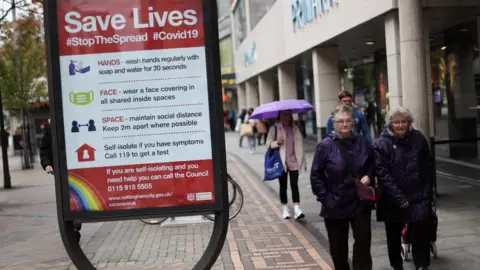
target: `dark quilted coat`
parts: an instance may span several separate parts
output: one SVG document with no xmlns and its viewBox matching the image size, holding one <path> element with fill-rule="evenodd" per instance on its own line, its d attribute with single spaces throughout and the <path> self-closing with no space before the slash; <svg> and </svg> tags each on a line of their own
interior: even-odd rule
<svg viewBox="0 0 480 270">
<path fill-rule="evenodd" d="M 432 212 L 432 206 L 433 192 L 432 188 L 433 176 L 433 160 L 428 143 L 422 133 L 412 128 L 404 138 L 398 138 L 389 130 L 385 129 L 375 143 L 374 150 L 376 174 L 381 191 L 381 195 L 377 205 L 377 217 L 378 221 L 400 222 L 408 222 L 414 220 L 420 220 L 428 218 Z M 399 207 L 406 202 L 410 203 L 408 208 L 403 209 Z"/>
<path fill-rule="evenodd" d="M 313 193 L 322 204 L 321 216 L 327 218 L 341 219 L 354 217 L 358 211 L 366 210 L 370 210 L 372 206 L 362 204 L 356 194 L 355 183 L 351 176 L 350 171 L 347 167 L 341 152 L 335 142 L 339 140 L 342 144 L 354 163 L 356 174 L 359 179 L 368 174 L 373 185 L 373 153 L 372 146 L 366 137 L 358 135 L 350 139 L 339 139 L 333 131 L 323 140 L 318 145 L 314 157 L 311 173 L 311 185 Z"/>
</svg>

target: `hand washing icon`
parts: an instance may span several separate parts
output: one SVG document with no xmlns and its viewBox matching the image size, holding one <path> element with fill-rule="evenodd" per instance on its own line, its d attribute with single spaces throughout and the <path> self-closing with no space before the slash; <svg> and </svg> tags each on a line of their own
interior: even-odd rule
<svg viewBox="0 0 480 270">
<path fill-rule="evenodd" d="M 76 75 L 76 73 L 80 73 L 82 74 L 86 73 L 90 71 L 90 66 L 83 67 L 83 62 L 79 62 L 71 60 L 69 66 L 69 75 L 72 76 Z"/>
</svg>

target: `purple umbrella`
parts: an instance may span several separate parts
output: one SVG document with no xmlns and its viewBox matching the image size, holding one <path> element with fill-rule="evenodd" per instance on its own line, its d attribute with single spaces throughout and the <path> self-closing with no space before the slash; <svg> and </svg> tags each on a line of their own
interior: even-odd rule
<svg viewBox="0 0 480 270">
<path fill-rule="evenodd" d="M 283 110 L 291 110 L 293 114 L 303 113 L 307 112 L 313 109 L 313 106 L 304 100 L 298 100 L 295 99 L 291 100 L 284 100 L 263 104 L 256 108 L 250 117 L 250 119 L 256 119 L 260 120 L 272 118 L 276 118 L 279 112 Z"/>
</svg>

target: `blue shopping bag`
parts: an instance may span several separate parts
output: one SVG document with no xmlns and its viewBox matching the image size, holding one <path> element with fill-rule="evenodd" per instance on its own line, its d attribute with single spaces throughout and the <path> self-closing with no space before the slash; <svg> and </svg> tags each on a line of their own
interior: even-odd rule
<svg viewBox="0 0 480 270">
<path fill-rule="evenodd" d="M 265 155 L 264 164 L 265 171 L 264 174 L 264 181 L 267 181 L 274 180 L 280 177 L 284 174 L 284 170 L 280 154 L 279 149 L 273 149 L 269 146 Z M 277 138 L 277 130 L 275 126 L 275 133 L 274 140 L 278 139 Z"/>
</svg>

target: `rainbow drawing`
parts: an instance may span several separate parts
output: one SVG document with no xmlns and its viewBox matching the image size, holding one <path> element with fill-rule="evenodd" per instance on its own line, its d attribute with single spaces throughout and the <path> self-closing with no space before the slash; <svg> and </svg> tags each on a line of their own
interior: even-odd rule
<svg viewBox="0 0 480 270">
<path fill-rule="evenodd" d="M 69 191 L 70 203 L 70 210 L 76 212 L 101 211 L 106 210 L 106 205 L 96 189 L 89 183 L 84 179 L 76 175 L 69 173 L 68 176 Z"/>
</svg>

